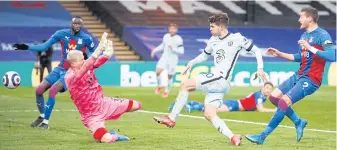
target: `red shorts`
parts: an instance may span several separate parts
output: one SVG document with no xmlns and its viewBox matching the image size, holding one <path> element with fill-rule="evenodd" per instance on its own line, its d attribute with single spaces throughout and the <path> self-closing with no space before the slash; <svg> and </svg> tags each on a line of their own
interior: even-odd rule
<svg viewBox="0 0 337 150">
<path fill-rule="evenodd" d="M 120 118 L 120 116 L 126 112 L 129 112 L 132 107 L 133 103 L 133 100 L 117 98 L 104 97 L 102 101 L 100 109 L 98 109 L 98 112 L 93 112 L 92 115 L 87 118 L 82 118 L 82 121 L 85 126 L 93 133 L 99 128 L 105 128 L 105 121 L 108 120 L 116 120 Z"/>
</svg>

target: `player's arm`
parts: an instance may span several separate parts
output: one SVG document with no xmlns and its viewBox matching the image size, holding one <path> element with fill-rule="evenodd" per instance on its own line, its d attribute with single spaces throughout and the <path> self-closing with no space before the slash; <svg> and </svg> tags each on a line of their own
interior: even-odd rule
<svg viewBox="0 0 337 150">
<path fill-rule="evenodd" d="M 336 47 L 337 46 L 333 45 L 332 40 L 329 34 L 327 33 L 324 33 L 320 39 L 320 45 L 322 45 L 323 49 L 323 51 L 319 50 L 318 49 L 314 47 L 309 45 L 306 41 L 300 40 L 299 43 L 300 44 L 304 46 L 310 51 L 315 54 L 316 54 L 320 57 L 328 61 L 332 61 L 330 62 L 336 61 Z"/>
<path fill-rule="evenodd" d="M 208 42 L 206 47 L 202 53 L 200 54 L 195 58 L 189 62 L 189 64 L 194 65 L 208 60 L 211 55 L 213 50 L 211 46 L 210 42 Z"/>
<path fill-rule="evenodd" d="M 184 51 L 183 42 L 182 38 L 178 38 L 177 41 L 177 47 L 172 49 L 172 51 L 173 51 L 178 54 L 180 55 L 184 54 Z"/>
<path fill-rule="evenodd" d="M 277 109 L 275 107 L 274 109 L 266 108 L 262 105 L 264 104 L 257 104 L 256 107 L 258 112 L 276 112 Z"/>
<path fill-rule="evenodd" d="M 59 34 L 60 31 L 58 31 L 54 33 L 45 43 L 36 45 L 31 45 L 29 46 L 25 44 L 14 44 L 13 47 L 17 48 L 14 50 L 23 50 L 40 51 L 45 51 L 60 39 L 60 34 L 59 36 L 60 32 Z"/>
<path fill-rule="evenodd" d="M 98 68 L 108 61 L 112 56 L 114 51 L 113 46 L 113 45 L 112 41 L 109 40 L 107 44 L 107 46 L 104 52 L 103 51 L 103 55 L 99 56 L 97 60 L 95 62 L 93 66 L 94 68 Z"/>
<path fill-rule="evenodd" d="M 86 40 L 86 44 L 85 45 L 86 47 L 89 51 L 88 55 L 89 54 L 88 56 L 92 56 L 91 55 L 95 50 L 95 45 L 93 40 L 91 36 Z"/>
<path fill-rule="evenodd" d="M 286 59 L 290 61 L 299 62 L 301 62 L 301 54 L 300 52 L 293 54 L 286 53 L 282 52 L 277 49 L 273 48 L 268 48 L 267 52 L 272 55 L 275 56 L 276 56 Z"/>
<path fill-rule="evenodd" d="M 264 66 L 263 65 L 262 53 L 261 50 L 250 41 L 247 38 L 243 37 L 241 46 L 243 48 L 247 51 L 249 52 L 253 52 L 255 55 L 257 62 L 257 75 L 264 81 L 266 81 L 267 80 L 264 72 L 263 69 Z"/>
</svg>

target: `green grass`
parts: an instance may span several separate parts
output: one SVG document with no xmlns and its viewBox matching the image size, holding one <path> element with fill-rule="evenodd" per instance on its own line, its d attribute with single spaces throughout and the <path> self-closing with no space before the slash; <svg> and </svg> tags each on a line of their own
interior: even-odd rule
<svg viewBox="0 0 337 150">
<path fill-rule="evenodd" d="M 51 117 L 50 124 L 50 129 L 46 131 L 36 129 L 29 126 L 31 122 L 39 113 L 35 111 L 19 112 L 26 110 L 36 110 L 34 88 L 22 87 L 15 90 L 10 90 L 0 87 L 0 149 L 22 149 L 26 150 L 41 149 L 96 149 L 147 149 L 151 150 L 156 149 L 247 149 L 318 149 L 326 150 L 331 149 L 336 149 L 336 133 L 327 133 L 311 131 L 305 131 L 304 137 L 300 143 L 295 142 L 296 136 L 295 129 L 283 128 L 278 128 L 269 136 L 264 145 L 255 145 L 244 139 L 242 147 L 235 147 L 230 145 L 228 139 L 223 136 L 206 120 L 193 118 L 179 117 L 175 128 L 171 129 L 156 123 L 152 120 L 153 114 L 137 112 L 123 115 L 119 121 L 107 121 L 107 129 L 119 129 L 121 134 L 126 134 L 133 139 L 129 142 L 123 142 L 112 144 L 103 144 L 95 143 L 88 131 L 83 125 L 80 120 L 78 111 L 61 111 L 66 110 L 76 109 L 69 97 L 68 93 L 58 95 L 54 109 L 59 111 L 54 111 Z M 296 104 L 294 108 L 299 116 L 303 117 L 309 121 L 307 128 L 325 130 L 336 130 L 336 88 L 328 87 L 321 87 L 319 91 Z M 175 98 L 178 92 L 177 88 L 173 89 L 170 96 L 165 99 L 153 94 L 154 89 L 150 88 L 129 88 L 105 87 L 104 89 L 106 96 L 118 96 L 138 100 L 143 103 L 143 110 L 163 112 L 167 112 L 167 108 Z M 221 113 L 220 117 L 224 119 L 232 119 L 267 123 L 270 119 L 273 113 L 243 112 L 233 112 L 231 113 Z M 261 125 L 247 124 L 231 122 L 226 123 L 234 133 L 245 134 L 249 134 L 258 133 L 265 128 Z M 251 87 L 233 87 L 230 92 L 225 98 L 240 98 L 257 89 Z M 189 99 L 203 101 L 204 97 L 202 92 L 191 93 Z M 281 125 L 286 125 L 293 126 L 290 120 L 286 118 Z M 188 115 L 203 116 L 201 112 L 194 112 Z M 271 103 L 267 101 L 266 107 L 272 107 Z"/>
</svg>

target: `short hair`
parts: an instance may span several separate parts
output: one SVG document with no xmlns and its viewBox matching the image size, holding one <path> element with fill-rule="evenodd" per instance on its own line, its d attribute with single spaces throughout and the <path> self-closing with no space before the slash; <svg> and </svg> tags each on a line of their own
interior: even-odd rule
<svg viewBox="0 0 337 150">
<path fill-rule="evenodd" d="M 170 23 L 169 26 L 169 27 L 173 27 L 178 28 L 178 25 L 174 23 Z"/>
<path fill-rule="evenodd" d="M 229 23 L 229 18 L 227 13 L 217 13 L 215 14 L 214 14 L 208 18 L 208 22 L 211 23 L 215 23 L 217 25 L 225 25 L 223 26 L 228 27 Z"/>
<path fill-rule="evenodd" d="M 68 52 L 67 57 L 67 61 L 71 64 L 72 63 L 75 58 L 76 60 L 75 56 L 76 57 L 83 55 L 83 52 L 78 50 L 72 50 Z"/>
<path fill-rule="evenodd" d="M 82 17 L 78 16 L 74 16 L 72 17 L 72 21 L 73 23 L 76 19 L 80 19 L 82 23 L 83 21 Z"/>
<path fill-rule="evenodd" d="M 269 82 L 265 82 L 264 85 L 264 86 L 269 85 L 273 87 L 273 84 L 272 83 L 268 81 Z"/>
<path fill-rule="evenodd" d="M 314 22 L 316 22 L 316 24 L 319 18 L 318 12 L 316 8 L 310 7 L 306 7 L 302 9 L 301 12 L 305 12 L 307 16 L 309 16 L 313 18 Z"/>
</svg>

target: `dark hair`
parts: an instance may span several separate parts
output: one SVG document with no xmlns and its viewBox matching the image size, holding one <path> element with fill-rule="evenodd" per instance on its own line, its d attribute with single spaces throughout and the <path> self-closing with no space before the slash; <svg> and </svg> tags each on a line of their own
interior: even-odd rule
<svg viewBox="0 0 337 150">
<path fill-rule="evenodd" d="M 217 25 L 225 25 L 223 26 L 228 27 L 229 23 L 229 18 L 227 14 L 228 13 L 218 13 L 214 14 L 208 18 L 208 22 L 211 23 L 215 23 Z"/>
<path fill-rule="evenodd" d="M 312 17 L 314 22 L 317 22 L 319 18 L 318 12 L 316 8 L 310 7 L 306 7 L 302 9 L 301 12 L 305 12 L 307 16 L 308 16 Z"/>
<path fill-rule="evenodd" d="M 273 88 L 273 84 L 272 83 L 268 81 L 269 82 L 265 82 L 264 85 L 264 86 L 269 85 L 271 85 Z"/>
</svg>

